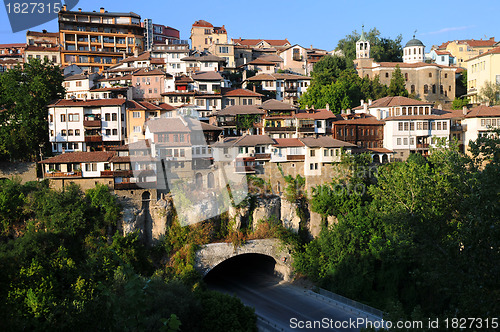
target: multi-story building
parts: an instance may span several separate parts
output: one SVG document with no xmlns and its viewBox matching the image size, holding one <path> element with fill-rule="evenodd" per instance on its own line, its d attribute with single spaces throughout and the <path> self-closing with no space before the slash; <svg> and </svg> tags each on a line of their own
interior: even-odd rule
<svg viewBox="0 0 500 332">
<path fill-rule="evenodd" d="M 154 44 L 151 53 L 151 61 L 162 61 L 163 69 L 169 74 L 175 76 L 179 76 L 187 73 L 186 66 L 186 62 L 180 60 L 187 57 L 188 57 L 190 52 L 189 45 L 187 40 L 167 40 L 166 44 Z M 158 67 L 160 65 L 155 65 Z"/>
<path fill-rule="evenodd" d="M 485 87 L 486 83 L 500 84 L 500 47 L 496 47 L 475 57 L 466 60 L 467 70 L 467 94 L 471 99 L 472 104 L 482 102 L 481 89 Z M 500 95 L 496 97 L 500 101 Z"/>
<path fill-rule="evenodd" d="M 306 92 L 311 80 L 311 77 L 293 74 L 277 73 L 271 74 L 261 74 L 248 78 L 244 84 L 245 87 L 249 81 L 258 84 L 263 91 L 272 91 L 276 93 L 276 100 L 283 100 L 292 103 L 296 102 L 301 95 Z"/>
<path fill-rule="evenodd" d="M 55 64 L 60 65 L 61 63 L 60 50 L 59 33 L 55 33 L 47 32 L 47 30 L 42 30 L 42 32 L 32 31 L 27 30 L 26 35 L 27 44 L 24 54 L 24 61 L 26 62 L 33 58 L 49 61 Z"/>
<path fill-rule="evenodd" d="M 473 108 L 469 111 L 466 111 L 460 124 L 461 130 L 462 128 L 464 137 L 463 142 L 465 146 L 465 151 L 468 152 L 469 150 L 470 141 L 474 141 L 480 137 L 492 135 L 491 130 L 500 128 L 500 106 L 490 106 L 480 105 L 480 106 Z"/>
<path fill-rule="evenodd" d="M 118 63 L 127 54 L 140 54 L 143 50 L 144 30 L 141 26 L 141 17 L 134 13 L 110 13 L 101 8 L 99 12 L 68 11 L 65 5 L 59 13 L 59 30 L 62 47 L 61 54 L 61 61 L 63 66 L 75 64 L 88 71 L 93 72 L 102 71 Z"/>
<path fill-rule="evenodd" d="M 232 42 L 236 45 L 242 46 L 246 48 L 255 49 L 268 49 L 273 48 L 277 50 L 280 50 L 291 46 L 290 42 L 286 39 L 282 40 L 260 39 L 242 39 L 241 37 L 237 39 L 232 39 Z"/>
<path fill-rule="evenodd" d="M 66 91 L 66 99 L 74 98 L 81 99 L 91 99 L 90 90 L 97 86 L 97 80 L 101 78 L 96 72 L 91 74 L 87 73 L 78 74 L 69 76 L 64 78 L 63 85 Z"/>
<path fill-rule="evenodd" d="M 172 40 L 179 40 L 180 38 L 179 30 L 175 29 L 171 27 L 153 23 L 151 19 L 144 19 L 142 25 L 144 29 L 144 46 L 145 50 L 151 51 L 153 49 L 153 45 L 158 44 L 164 44 Z"/>
<path fill-rule="evenodd" d="M 240 66 L 243 70 L 247 70 L 256 71 L 258 75 L 259 74 L 275 74 L 279 65 L 277 63 L 259 58 Z"/>
<path fill-rule="evenodd" d="M 456 58 L 448 51 L 446 51 L 434 49 L 429 53 L 429 57 L 430 61 L 439 65 L 448 66 L 455 66 L 456 64 Z"/>
<path fill-rule="evenodd" d="M 127 136 L 129 142 L 137 142 L 145 139 L 145 125 L 147 121 L 162 117 L 171 117 L 171 114 L 166 114 L 175 110 L 175 107 L 165 104 L 156 104 L 144 101 L 139 101 L 129 100 L 127 103 L 126 119 L 127 125 Z"/>
<path fill-rule="evenodd" d="M 22 61 L 25 49 L 26 48 L 26 44 L 22 43 L 12 43 L 8 44 L 0 44 L 0 59 L 19 59 L 19 61 Z"/>
<path fill-rule="evenodd" d="M 309 73 L 307 70 L 307 62 L 308 58 L 307 49 L 297 44 L 287 47 L 279 51 L 278 50 L 278 55 L 284 60 L 282 64 L 282 69 L 300 75 L 308 75 Z"/>
<path fill-rule="evenodd" d="M 489 38 L 491 39 L 481 40 L 483 39 L 477 40 L 472 39 L 468 40 L 461 40 L 449 41 L 442 44 L 438 47 L 438 50 L 450 52 L 456 59 L 456 65 L 463 68 L 466 68 L 465 60 L 466 61 L 471 58 L 475 57 L 484 53 L 494 48 L 496 43 L 494 37 Z"/>
<path fill-rule="evenodd" d="M 238 105 L 258 105 L 262 104 L 262 99 L 263 95 L 251 90 L 243 89 L 234 89 L 230 90 L 224 89 L 222 91 L 222 101 L 223 107 L 233 106 Z"/>
<path fill-rule="evenodd" d="M 235 49 L 235 45 L 231 43 L 214 43 L 209 48 L 209 52 L 214 55 L 224 59 L 225 61 L 225 69 L 228 70 L 234 71 L 236 68 Z"/>
<path fill-rule="evenodd" d="M 224 58 L 218 57 L 214 55 L 206 54 L 199 55 L 195 54 L 196 55 L 189 56 L 181 59 L 181 61 L 185 62 L 186 73 L 194 73 L 198 71 L 222 71 L 226 61 Z"/>
<path fill-rule="evenodd" d="M 450 103 L 455 99 L 455 76 L 456 68 L 452 67 L 439 65 L 434 63 L 427 63 L 423 62 L 425 58 L 425 47 L 421 41 L 414 38 L 407 43 L 403 50 L 403 63 L 395 62 L 383 62 L 377 63 L 370 56 L 370 44 L 363 33 L 356 45 L 357 49 L 357 57 L 354 62 L 359 76 L 374 79 L 377 75 L 382 84 L 389 85 L 396 67 L 399 67 L 406 81 L 406 88 L 410 94 L 429 102 Z"/>
<path fill-rule="evenodd" d="M 49 141 L 52 145 L 52 153 L 61 153 L 67 151 L 73 151 L 102 150 L 107 147 L 118 146 L 123 144 L 127 136 L 126 129 L 126 99 L 119 99 L 85 100 L 69 99 L 61 99 L 48 106 L 49 132 Z"/>
<path fill-rule="evenodd" d="M 212 44 L 223 44 L 228 43 L 227 32 L 224 26 L 220 27 L 215 27 L 210 23 L 203 20 L 199 20 L 192 24 L 190 41 L 191 43 L 191 49 L 198 51 L 204 51 L 209 49 Z"/>
<path fill-rule="evenodd" d="M 239 105 L 229 106 L 214 114 L 213 113 L 214 122 L 218 127 L 222 128 L 224 137 L 242 136 L 245 133 L 256 135 L 262 134 L 262 119 L 265 113 L 263 109 L 258 105 L 243 105 Z"/>
<path fill-rule="evenodd" d="M 364 113 L 358 113 L 350 114 L 340 114 L 338 121 L 334 121 L 332 124 L 332 132 L 334 138 L 348 142 L 363 148 L 383 148 L 384 122 L 376 119 L 374 116 Z"/>
<path fill-rule="evenodd" d="M 132 74 L 132 82 L 134 89 L 134 99 L 138 99 L 150 101 L 161 101 L 161 94 L 168 90 L 173 90 L 174 84 L 174 79 L 172 75 L 166 74 L 163 70 L 143 68 Z"/>
</svg>

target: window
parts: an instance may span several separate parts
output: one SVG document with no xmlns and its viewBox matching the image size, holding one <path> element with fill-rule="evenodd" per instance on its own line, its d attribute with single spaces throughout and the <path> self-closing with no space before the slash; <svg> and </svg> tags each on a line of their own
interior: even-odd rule
<svg viewBox="0 0 500 332">
<path fill-rule="evenodd" d="M 401 145 L 401 138 L 397 138 L 397 145 Z"/>
<path fill-rule="evenodd" d="M 403 141 L 403 145 L 408 145 L 408 138 L 404 138 Z"/>
<path fill-rule="evenodd" d="M 424 94 L 428 94 L 429 92 L 428 85 L 424 85 Z"/>
<path fill-rule="evenodd" d="M 133 114 L 133 118 L 141 118 L 141 112 L 135 112 L 134 110 Z"/>
<path fill-rule="evenodd" d="M 66 130 L 62 130 L 61 132 L 61 136 L 67 136 L 67 131 Z"/>
<path fill-rule="evenodd" d="M 327 157 L 328 155 L 328 150 L 326 149 L 324 149 L 324 156 Z"/>
<path fill-rule="evenodd" d="M 443 130 L 447 130 L 447 122 L 443 122 L 443 126 L 442 124 Z"/>
<path fill-rule="evenodd" d="M 111 129 L 106 129 L 105 132 L 106 135 L 109 136 L 111 135 Z"/>
<path fill-rule="evenodd" d="M 388 78 L 389 77 L 389 73 L 385 73 L 385 77 Z"/>
<path fill-rule="evenodd" d="M 80 129 L 75 129 L 75 136 L 80 136 Z"/>
<path fill-rule="evenodd" d="M 398 125 L 398 131 L 403 131 L 403 122 L 399 122 Z"/>
<path fill-rule="evenodd" d="M 61 117 L 61 122 L 66 122 L 66 115 L 65 114 L 61 114 L 60 119 Z"/>
<path fill-rule="evenodd" d="M 200 84 L 199 86 L 199 90 L 202 91 L 207 91 L 207 85 L 205 84 Z"/>
<path fill-rule="evenodd" d="M 110 121 L 110 113 L 105 113 L 105 121 Z"/>
<path fill-rule="evenodd" d="M 432 93 L 435 94 L 436 94 L 436 86 L 434 83 L 432 86 Z"/>
<path fill-rule="evenodd" d="M 315 157 L 315 150 L 310 150 L 310 155 L 311 157 Z"/>
<path fill-rule="evenodd" d="M 225 54 L 229 53 L 229 48 L 226 46 L 220 46 L 219 49 L 219 53 L 223 53 Z"/>
<path fill-rule="evenodd" d="M 432 73 L 429 73 L 429 78 L 432 78 Z"/>
<path fill-rule="evenodd" d="M 68 114 L 68 121 L 71 122 L 78 122 L 79 120 L 79 114 Z"/>
<path fill-rule="evenodd" d="M 50 136 L 54 136 L 54 132 L 52 129 L 50 132 Z"/>
<path fill-rule="evenodd" d="M 97 171 L 97 163 L 88 163 L 86 164 L 85 165 L 85 170 L 88 172 L 93 172 Z"/>
<path fill-rule="evenodd" d="M 408 131 L 409 126 L 408 122 L 404 122 L 404 131 Z"/>
<path fill-rule="evenodd" d="M 116 113 L 112 113 L 112 121 L 117 121 L 117 114 Z"/>
<path fill-rule="evenodd" d="M 173 137 L 173 141 L 175 142 L 179 142 L 179 135 L 178 134 L 174 134 Z"/>
<path fill-rule="evenodd" d="M 69 130 L 68 131 L 68 136 L 73 136 L 74 135 L 74 131 L 71 129 Z"/>
</svg>

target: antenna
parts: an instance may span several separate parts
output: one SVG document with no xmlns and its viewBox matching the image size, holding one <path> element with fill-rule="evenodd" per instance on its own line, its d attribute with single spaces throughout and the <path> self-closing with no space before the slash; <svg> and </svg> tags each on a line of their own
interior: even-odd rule
<svg viewBox="0 0 500 332">
<path fill-rule="evenodd" d="M 415 38 L 415 36 L 418 30 L 416 29 L 415 29 L 413 37 L 414 40 Z"/>
</svg>

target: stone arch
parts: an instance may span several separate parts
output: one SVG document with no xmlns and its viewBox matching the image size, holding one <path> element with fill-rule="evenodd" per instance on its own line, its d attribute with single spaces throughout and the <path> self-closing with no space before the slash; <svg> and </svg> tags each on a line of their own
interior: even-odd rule
<svg viewBox="0 0 500 332">
<path fill-rule="evenodd" d="M 374 154 L 376 155 L 373 155 L 373 162 L 376 163 L 380 163 L 380 159 L 378 154 Z"/>
<path fill-rule="evenodd" d="M 151 195 L 149 191 L 144 191 L 141 196 L 142 200 L 145 201 L 149 201 L 151 197 Z"/>
<path fill-rule="evenodd" d="M 290 280 L 292 276 L 292 259 L 289 248 L 283 247 L 282 243 L 276 239 L 262 239 L 260 240 L 253 240 L 249 241 L 243 245 L 236 248 L 230 243 L 214 243 L 203 246 L 196 254 L 195 263 L 195 267 L 204 277 L 213 269 L 225 261 L 240 255 L 249 254 L 258 254 L 271 257 L 275 262 L 275 269 L 274 273 L 285 280 Z"/>
<path fill-rule="evenodd" d="M 388 156 L 387 154 L 383 154 L 382 157 L 382 163 L 387 163 L 388 161 Z"/>
</svg>

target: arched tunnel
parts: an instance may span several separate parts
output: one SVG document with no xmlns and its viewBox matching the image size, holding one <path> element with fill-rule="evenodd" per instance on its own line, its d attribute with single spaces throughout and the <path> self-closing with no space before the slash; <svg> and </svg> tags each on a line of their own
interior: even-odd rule
<svg viewBox="0 0 500 332">
<path fill-rule="evenodd" d="M 275 259 L 267 255 L 251 253 L 237 255 L 222 262 L 213 268 L 204 278 L 204 280 L 210 288 L 226 292 L 236 292 L 235 288 L 242 286 L 251 287 L 256 287 L 269 286 L 278 283 L 283 280 L 275 275 L 275 271 L 276 263 Z"/>
</svg>

